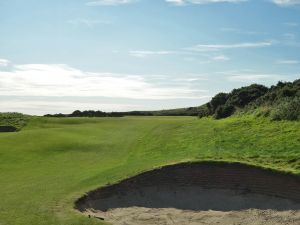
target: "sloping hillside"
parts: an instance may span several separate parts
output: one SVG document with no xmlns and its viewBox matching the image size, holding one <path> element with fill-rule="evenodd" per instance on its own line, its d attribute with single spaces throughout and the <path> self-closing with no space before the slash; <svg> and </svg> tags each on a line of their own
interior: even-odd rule
<svg viewBox="0 0 300 225">
<path fill-rule="evenodd" d="M 268 88 L 262 85 L 255 84 L 237 89 L 232 90 L 230 93 L 220 93 L 214 96 L 210 102 L 200 107 L 199 114 L 200 117 L 208 116 L 212 116 L 217 119 L 228 117 L 236 113 L 252 113 L 258 116 L 270 116 L 271 119 L 278 120 L 284 119 L 289 120 L 296 120 L 300 118 L 300 79 L 293 82 L 278 82 L 278 84 Z"/>
</svg>

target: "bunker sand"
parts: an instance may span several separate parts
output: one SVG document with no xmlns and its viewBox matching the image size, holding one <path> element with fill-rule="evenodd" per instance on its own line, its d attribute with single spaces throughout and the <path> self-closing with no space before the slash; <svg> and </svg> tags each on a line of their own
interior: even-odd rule
<svg viewBox="0 0 300 225">
<path fill-rule="evenodd" d="M 300 221 L 300 213 L 295 211 L 286 211 L 280 212 L 269 210 L 259 210 L 255 209 L 242 211 L 231 211 L 227 212 L 215 211 L 202 211 L 198 212 L 192 211 L 184 211 L 172 208 L 168 209 L 153 209 L 137 207 L 129 207 L 131 208 L 115 209 L 111 210 L 105 213 L 101 212 L 96 213 L 92 212 L 87 212 L 87 214 L 97 218 L 101 218 L 110 223 L 116 225 L 176 225 L 223 225 L 299 225 Z"/>
<path fill-rule="evenodd" d="M 281 174 L 240 164 L 212 163 L 191 163 L 174 165 L 143 173 L 110 186 L 104 187 L 89 193 L 76 202 L 76 208 L 83 213 L 106 221 L 116 225 L 169 225 L 173 224 L 192 225 L 201 224 L 236 225 L 241 224 L 252 225 L 269 224 L 300 225 L 300 186 L 299 177 Z"/>
</svg>

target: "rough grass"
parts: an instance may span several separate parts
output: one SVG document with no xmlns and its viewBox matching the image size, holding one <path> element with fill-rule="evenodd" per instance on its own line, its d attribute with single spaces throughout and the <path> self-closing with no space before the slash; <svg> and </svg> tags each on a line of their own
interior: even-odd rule
<svg viewBox="0 0 300 225">
<path fill-rule="evenodd" d="M 275 169 L 300 175 L 300 122 L 290 122 L 286 121 L 272 122 L 265 118 L 256 118 L 249 116 L 243 116 L 219 120 L 215 120 L 207 118 L 199 119 L 192 117 L 140 117 L 104 118 L 31 118 L 27 126 L 17 133 L 0 133 L 0 225 L 73 225 L 102 224 L 96 219 L 90 219 L 85 217 L 73 210 L 74 201 L 86 192 L 100 186 L 155 167 L 184 161 L 205 160 L 216 160 L 234 162 L 243 162 Z"/>
<path fill-rule="evenodd" d="M 21 130 L 26 124 L 29 117 L 23 114 L 19 113 L 0 113 L 0 126 L 12 126 L 16 128 L 18 129 L 16 130 Z"/>
</svg>

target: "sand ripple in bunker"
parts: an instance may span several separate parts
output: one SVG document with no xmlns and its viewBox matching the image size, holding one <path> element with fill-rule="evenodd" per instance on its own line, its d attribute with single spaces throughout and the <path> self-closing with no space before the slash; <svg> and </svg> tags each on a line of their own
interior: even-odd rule
<svg viewBox="0 0 300 225">
<path fill-rule="evenodd" d="M 177 224 L 186 225 L 201 224 L 236 225 L 241 224 L 252 225 L 265 224 L 280 225 L 300 225 L 300 185 L 299 178 L 295 176 L 285 175 L 239 164 L 205 163 L 193 164 L 182 164 L 164 167 L 160 169 L 147 172 L 125 180 L 117 184 L 105 187 L 91 192 L 76 202 L 76 207 L 85 214 L 118 225 L 138 225 L 142 224 L 149 225 L 160 225 Z"/>
<path fill-rule="evenodd" d="M 87 212 L 87 214 L 104 220 L 115 225 L 179 225 L 232 225 L 299 225 L 300 219 L 300 213 L 295 211 L 284 211 L 260 210 L 254 209 L 242 211 L 231 211 L 227 212 L 213 211 L 204 211 L 200 212 L 190 211 L 184 211 L 172 208 L 168 209 L 153 209 L 138 207 L 132 207 L 130 208 L 114 209 L 104 213 Z"/>
</svg>

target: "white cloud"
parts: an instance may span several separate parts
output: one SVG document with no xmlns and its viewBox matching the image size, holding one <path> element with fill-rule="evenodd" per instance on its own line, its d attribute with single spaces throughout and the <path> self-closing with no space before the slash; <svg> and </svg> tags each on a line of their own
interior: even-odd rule
<svg viewBox="0 0 300 225">
<path fill-rule="evenodd" d="M 10 61 L 6 59 L 0 59 L 0 67 L 5 67 L 9 65 L 10 63 Z"/>
<path fill-rule="evenodd" d="M 189 4 L 202 4 L 221 3 L 236 3 L 245 2 L 249 0 L 165 0 L 165 2 L 179 6 Z M 86 3 L 86 5 L 91 6 L 112 6 L 128 4 L 133 3 L 138 1 L 140 0 L 93 0 L 95 1 L 90 1 Z"/>
<path fill-rule="evenodd" d="M 223 55 L 219 55 L 212 57 L 212 60 L 217 61 L 228 61 L 231 59 L 227 56 Z"/>
<path fill-rule="evenodd" d="M 136 2 L 138 0 L 96 0 L 94 1 L 90 1 L 86 3 L 86 5 L 91 6 L 112 6 L 128 4 Z"/>
<path fill-rule="evenodd" d="M 111 21 L 103 20 L 97 20 L 89 19 L 80 18 L 76 19 L 69 20 L 66 22 L 75 26 L 78 26 L 83 25 L 91 28 L 92 27 L 96 26 L 94 25 L 105 24 L 109 24 L 113 23 Z"/>
<path fill-rule="evenodd" d="M 300 61 L 298 60 L 279 60 L 275 63 L 280 64 L 290 64 L 288 65 L 296 64 L 300 64 Z"/>
<path fill-rule="evenodd" d="M 220 3 L 238 3 L 248 1 L 246 0 L 164 0 L 167 2 L 172 4 L 182 6 L 180 5 L 193 4 L 203 4 Z"/>
<path fill-rule="evenodd" d="M 300 0 L 272 0 L 272 2 L 280 6 L 290 6 L 300 4 Z"/>
<path fill-rule="evenodd" d="M 177 52 L 171 51 L 164 51 L 166 50 L 158 51 L 152 51 L 136 50 L 131 50 L 130 52 L 129 50 L 129 55 L 136 57 L 143 58 L 150 56 L 159 55 L 167 55 L 174 54 Z"/>
<path fill-rule="evenodd" d="M 185 4 L 185 0 L 165 0 L 166 2 L 171 3 L 175 5 L 184 5 Z"/>
<path fill-rule="evenodd" d="M 79 96 L 86 97 L 93 96 L 117 98 L 144 99 L 193 99 L 202 98 L 205 90 L 195 89 L 185 84 L 178 83 L 175 85 L 170 82 L 165 82 L 164 84 L 156 83 L 148 79 L 141 75 L 119 74 L 107 73 L 95 73 L 87 72 L 62 64 L 26 64 L 24 65 L 14 65 L 11 71 L 0 71 L 0 96 L 59 96 Z"/>
<path fill-rule="evenodd" d="M 216 51 L 223 50 L 233 49 L 252 48 L 257 48 L 268 47 L 273 45 L 273 42 L 269 41 L 264 41 L 266 42 L 247 42 L 243 43 L 227 44 L 200 44 L 193 47 L 187 48 L 187 50 L 190 50 L 202 52 Z"/>
<path fill-rule="evenodd" d="M 33 115 L 41 115 L 51 113 L 49 114 L 60 113 L 69 113 L 74 111 L 78 109 L 83 110 L 99 110 L 108 112 L 115 111 L 121 111 L 136 110 L 141 109 L 141 105 L 129 104 L 113 104 L 97 102 L 87 102 L 65 101 L 54 101 L 43 99 L 45 100 L 38 100 L 34 99 L 25 99 L 27 100 L 20 99 L 0 100 L 0 109 L 5 109 L 6 112 L 20 112 Z"/>
</svg>

